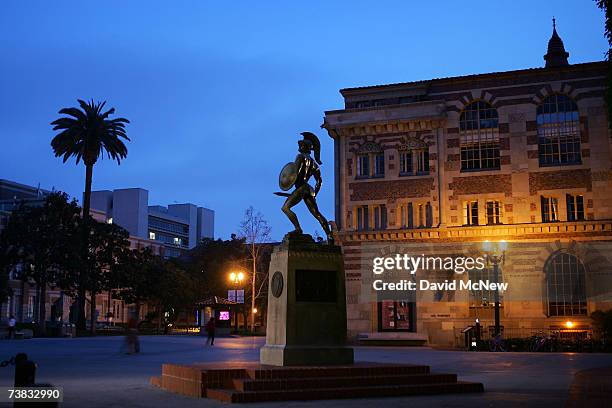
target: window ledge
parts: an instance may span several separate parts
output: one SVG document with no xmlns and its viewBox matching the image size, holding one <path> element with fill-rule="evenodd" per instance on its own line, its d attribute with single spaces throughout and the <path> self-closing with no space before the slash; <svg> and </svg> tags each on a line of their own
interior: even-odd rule
<svg viewBox="0 0 612 408">
<path fill-rule="evenodd" d="M 564 167 L 575 166 L 579 166 L 583 165 L 582 161 L 578 162 L 564 163 L 559 163 L 547 164 L 539 163 L 539 167 L 547 168 L 556 167 Z"/>
<path fill-rule="evenodd" d="M 501 170 L 501 167 L 494 167 L 490 168 L 472 169 L 461 169 L 460 172 L 463 173 L 481 172 L 492 171 L 497 171 Z"/>
</svg>

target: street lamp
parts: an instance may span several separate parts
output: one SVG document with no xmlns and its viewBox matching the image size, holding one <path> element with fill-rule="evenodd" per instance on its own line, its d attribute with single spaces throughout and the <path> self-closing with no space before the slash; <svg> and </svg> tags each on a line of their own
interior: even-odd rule
<svg viewBox="0 0 612 408">
<path fill-rule="evenodd" d="M 507 243 L 503 240 L 497 243 L 492 243 L 487 240 L 483 244 L 483 248 L 485 255 L 487 266 L 493 264 L 494 280 L 497 284 L 499 281 L 499 265 L 504 264 L 505 256 L 505 252 L 507 248 Z M 494 293 L 494 314 L 495 336 L 501 335 L 500 320 L 500 308 L 499 289 L 496 289 Z"/>
<path fill-rule="evenodd" d="M 229 279 L 234 286 L 233 294 L 236 305 L 234 307 L 234 320 L 235 332 L 238 332 L 238 315 L 237 311 L 238 295 L 238 288 L 241 284 L 245 277 L 245 274 L 241 271 L 237 272 L 231 272 L 229 275 Z"/>
</svg>

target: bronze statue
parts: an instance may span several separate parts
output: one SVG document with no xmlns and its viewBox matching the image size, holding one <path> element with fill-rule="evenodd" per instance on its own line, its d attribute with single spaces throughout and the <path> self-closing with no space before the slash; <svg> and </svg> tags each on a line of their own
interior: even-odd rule
<svg viewBox="0 0 612 408">
<path fill-rule="evenodd" d="M 282 209 L 296 229 L 289 234 L 302 234 L 302 230 L 296 214 L 290 209 L 303 200 L 311 214 L 319 221 L 327 237 L 328 243 L 333 244 L 333 239 L 330 226 L 327 220 L 319 211 L 316 201 L 316 197 L 322 185 L 322 179 L 319 165 L 321 165 L 320 154 L 320 142 L 317 136 L 310 132 L 302 132 L 303 139 L 298 141 L 299 152 L 296 157 L 294 162 L 290 162 L 283 167 L 279 177 L 279 186 L 284 192 L 294 186 L 295 188 L 292 193 L 275 192 L 276 195 L 287 197 Z M 307 183 L 311 177 L 314 177 L 316 183 L 314 188 Z M 314 151 L 314 159 L 310 156 L 310 151 Z"/>
</svg>

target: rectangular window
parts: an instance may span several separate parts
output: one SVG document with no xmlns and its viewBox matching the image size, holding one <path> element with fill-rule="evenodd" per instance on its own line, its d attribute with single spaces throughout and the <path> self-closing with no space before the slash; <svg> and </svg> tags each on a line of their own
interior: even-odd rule
<svg viewBox="0 0 612 408">
<path fill-rule="evenodd" d="M 496 128 L 483 130 L 479 132 L 473 131 L 465 131 L 461 136 L 461 171 L 471 171 L 491 169 L 500 169 L 500 149 L 499 136 Z"/>
<path fill-rule="evenodd" d="M 424 225 L 424 207 L 422 203 L 420 204 L 418 204 L 418 225 L 419 227 L 423 227 Z"/>
<path fill-rule="evenodd" d="M 429 154 L 428 150 L 418 150 L 420 151 L 415 151 L 416 161 L 417 166 L 416 170 L 417 174 L 428 174 L 429 172 Z"/>
<path fill-rule="evenodd" d="M 582 195 L 574 195 L 566 194 L 567 214 L 567 221 L 580 221 L 584 220 L 584 200 Z"/>
<path fill-rule="evenodd" d="M 366 206 L 361 206 L 357 208 L 357 229 L 360 230 L 368 230 L 369 228 L 369 214 L 368 207 Z"/>
<path fill-rule="evenodd" d="M 541 196 L 541 212 L 542 222 L 552 222 L 559 221 L 558 212 L 558 202 L 557 198 L 553 197 L 547 197 Z"/>
<path fill-rule="evenodd" d="M 374 208 L 374 229 L 377 230 L 386 229 L 387 225 L 387 215 L 386 206 L 384 205 L 380 205 L 375 207 Z"/>
<path fill-rule="evenodd" d="M 433 226 L 433 209 L 430 203 L 431 202 L 427 202 L 425 207 L 426 213 L 426 227 L 430 228 L 431 227 Z"/>
<path fill-rule="evenodd" d="M 463 223 L 465 225 L 479 225 L 478 218 L 478 201 L 465 201 L 463 207 L 463 212 L 464 216 Z"/>
<path fill-rule="evenodd" d="M 501 224 L 501 203 L 498 201 L 490 200 L 486 202 L 487 225 L 497 224 Z"/>
<path fill-rule="evenodd" d="M 429 166 L 429 153 L 427 149 L 421 149 L 419 150 L 413 150 L 402 152 L 400 154 L 400 175 L 422 175 L 429 174 L 430 167 Z"/>
<path fill-rule="evenodd" d="M 404 152 L 400 153 L 400 175 L 412 175 L 413 173 L 412 156 L 412 152 L 410 151 L 406 151 L 408 152 Z"/>
<path fill-rule="evenodd" d="M 400 211 L 400 223 L 403 229 L 404 228 L 408 228 L 410 229 L 414 227 L 413 222 L 413 207 L 412 203 L 408 203 L 406 204 L 401 206 Z"/>
<path fill-rule="evenodd" d="M 368 177 L 370 176 L 369 155 L 365 154 L 364 155 L 360 155 L 358 156 L 357 165 L 357 173 L 358 177 Z"/>
<path fill-rule="evenodd" d="M 375 160 L 375 167 L 374 176 L 377 177 L 384 176 L 385 172 L 385 168 L 384 163 L 385 162 L 384 157 L 384 153 L 378 153 L 374 156 Z"/>
</svg>

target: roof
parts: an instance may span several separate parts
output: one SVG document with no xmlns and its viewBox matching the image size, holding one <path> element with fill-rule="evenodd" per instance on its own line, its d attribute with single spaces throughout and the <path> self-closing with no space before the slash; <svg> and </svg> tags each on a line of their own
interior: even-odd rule
<svg viewBox="0 0 612 408">
<path fill-rule="evenodd" d="M 207 298 L 203 300 L 196 302 L 197 305 L 202 306 L 206 306 L 227 305 L 233 305 L 237 304 L 237 303 L 226 298 L 224 298 L 217 296 L 212 296 L 214 297 Z"/>
<path fill-rule="evenodd" d="M 526 74 L 536 74 L 550 72 L 579 70 L 585 68 L 594 67 L 607 64 L 607 61 L 594 61 L 592 62 L 578 63 L 560 67 L 554 67 L 546 68 L 544 67 L 505 71 L 501 71 L 489 73 L 477 74 L 473 74 L 458 76 L 441 77 L 432 79 L 386 84 L 357 87 L 344 88 L 339 91 L 344 96 L 348 93 L 363 91 L 381 90 L 395 87 L 399 87 L 431 84 L 433 82 L 458 82 L 472 80 L 488 79 L 498 77 L 523 75 Z"/>
</svg>

